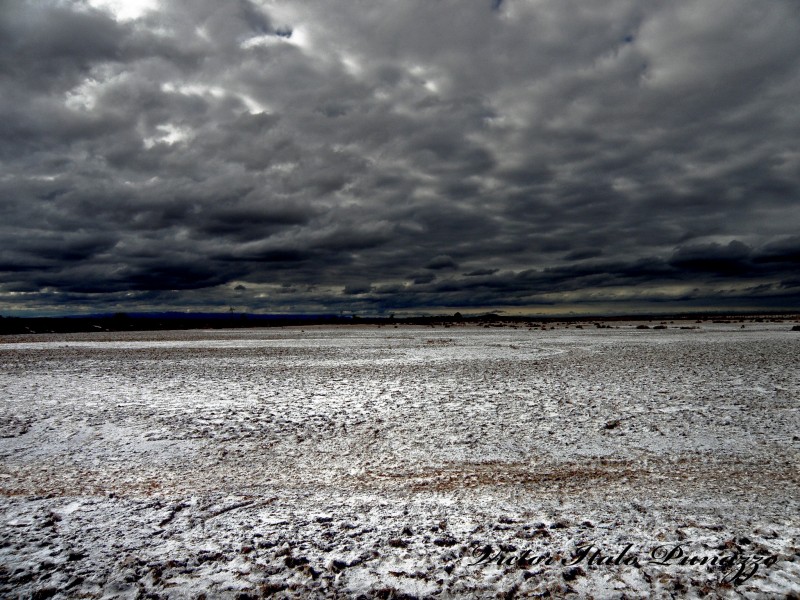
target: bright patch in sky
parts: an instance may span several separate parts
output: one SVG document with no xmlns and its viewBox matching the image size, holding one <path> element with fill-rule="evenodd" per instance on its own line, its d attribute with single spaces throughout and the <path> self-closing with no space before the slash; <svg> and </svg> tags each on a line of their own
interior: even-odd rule
<svg viewBox="0 0 800 600">
<path fill-rule="evenodd" d="M 222 98 L 229 95 L 239 98 L 251 114 L 258 114 L 267 112 L 266 107 L 250 96 L 237 92 L 225 89 L 218 86 L 212 86 L 200 84 L 190 84 L 176 85 L 170 82 L 161 85 L 162 91 L 170 93 L 178 93 L 188 95 L 196 95 L 203 96 L 207 94 L 215 98 Z"/>
<path fill-rule="evenodd" d="M 146 148 L 151 148 L 158 143 L 163 143 L 168 145 L 172 145 L 188 139 L 191 135 L 191 131 L 186 128 L 167 123 L 156 127 L 158 135 L 152 137 L 144 138 L 143 142 Z"/>
<path fill-rule="evenodd" d="M 89 4 L 94 7 L 111 12 L 117 20 L 133 20 L 139 18 L 145 13 L 154 10 L 157 6 L 156 0 L 88 0 Z"/>
</svg>

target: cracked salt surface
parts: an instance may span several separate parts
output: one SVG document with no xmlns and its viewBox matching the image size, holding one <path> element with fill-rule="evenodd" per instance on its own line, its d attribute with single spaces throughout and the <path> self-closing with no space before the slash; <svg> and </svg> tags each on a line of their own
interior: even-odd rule
<svg viewBox="0 0 800 600">
<path fill-rule="evenodd" d="M 681 597 L 772 598 L 800 592 L 798 472 L 800 453 L 800 337 L 783 324 L 736 325 L 704 324 L 698 330 L 575 329 L 535 330 L 500 328 L 313 328 L 9 337 L 0 341 L 0 596 L 15 598 L 198 598 L 409 597 L 457 598 L 540 595 L 609 598 Z M 777 558 L 745 581 L 731 584 L 717 566 L 647 564 L 648 553 L 658 545 L 678 546 L 697 555 L 743 554 Z M 569 559 L 585 543 L 613 556 L 630 543 L 642 565 L 473 564 L 487 544 L 508 559 L 526 551 Z"/>
</svg>

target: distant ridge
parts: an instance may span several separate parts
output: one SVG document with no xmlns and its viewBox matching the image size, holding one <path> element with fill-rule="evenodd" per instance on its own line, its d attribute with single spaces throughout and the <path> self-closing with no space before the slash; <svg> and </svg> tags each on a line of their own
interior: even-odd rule
<svg viewBox="0 0 800 600">
<path fill-rule="evenodd" d="M 593 324 L 599 328 L 604 324 L 623 321 L 670 321 L 683 322 L 701 320 L 723 323 L 752 321 L 759 322 L 800 321 L 800 312 L 743 313 L 716 312 L 615 316 L 507 316 L 489 313 L 462 316 L 459 312 L 451 316 L 363 317 L 355 315 L 307 314 L 258 314 L 225 312 L 185 313 L 172 311 L 168 312 L 126 313 L 107 313 L 51 317 L 0 317 L 0 335 L 125 331 L 146 331 L 212 329 L 331 325 L 417 325 L 450 327 L 455 325 L 528 327 L 533 328 L 559 323 L 570 324 Z"/>
</svg>

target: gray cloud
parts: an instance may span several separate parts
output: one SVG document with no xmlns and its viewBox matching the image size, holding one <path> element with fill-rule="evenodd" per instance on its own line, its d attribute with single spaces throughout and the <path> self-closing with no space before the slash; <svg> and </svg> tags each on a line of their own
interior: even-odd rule
<svg viewBox="0 0 800 600">
<path fill-rule="evenodd" d="M 85 0 L 4 2 L 0 24 L 0 311 L 6 314 L 139 310 L 239 308 L 256 311 L 426 311 L 458 309 L 629 311 L 658 307 L 797 307 L 800 206 L 800 113 L 793 108 L 800 90 L 800 15 L 793 0 L 757 4 L 740 0 L 689 0 L 673 3 L 614 0 L 599 10 L 577 0 L 537 2 L 341 2 L 163 1 L 134 19 L 124 19 Z"/>
</svg>

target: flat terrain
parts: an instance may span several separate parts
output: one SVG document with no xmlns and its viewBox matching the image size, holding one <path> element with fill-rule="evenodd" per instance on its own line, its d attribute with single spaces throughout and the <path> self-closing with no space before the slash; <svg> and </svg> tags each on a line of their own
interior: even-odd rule
<svg viewBox="0 0 800 600">
<path fill-rule="evenodd" d="M 0 338 L 0 596 L 12 598 L 245 598 L 562 597 L 626 598 L 673 597 L 775 598 L 800 593 L 800 333 L 790 331 L 792 323 L 706 324 L 641 331 L 630 323 L 607 329 L 360 327 L 45 335 Z"/>
</svg>

